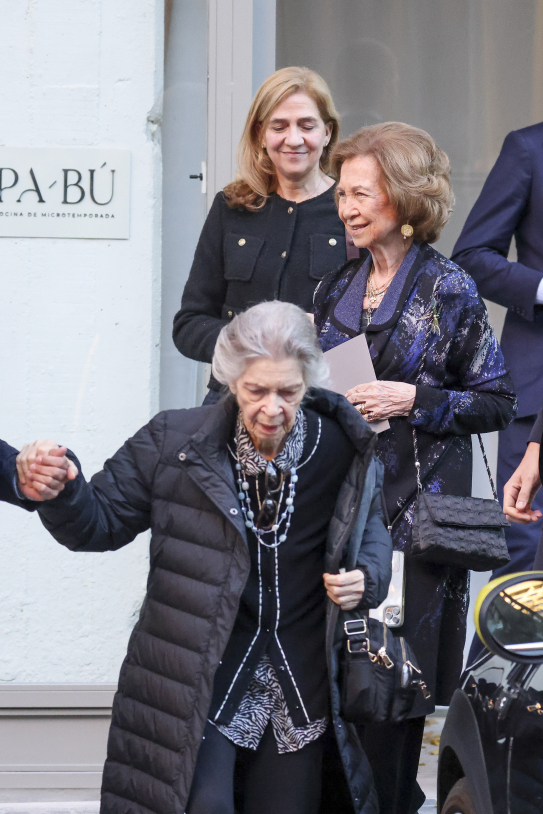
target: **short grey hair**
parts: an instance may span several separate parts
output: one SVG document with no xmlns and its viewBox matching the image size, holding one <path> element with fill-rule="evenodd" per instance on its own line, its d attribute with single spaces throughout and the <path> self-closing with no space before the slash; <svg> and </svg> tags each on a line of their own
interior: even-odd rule
<svg viewBox="0 0 543 814">
<path fill-rule="evenodd" d="M 263 357 L 278 361 L 291 358 L 299 362 L 306 387 L 321 386 L 328 382 L 328 367 L 318 343 L 316 329 L 304 311 L 296 305 L 287 302 L 273 301 L 258 304 L 239 314 L 221 330 L 215 347 L 212 365 L 213 376 L 223 385 L 233 384 L 243 373 L 248 362 Z"/>
</svg>

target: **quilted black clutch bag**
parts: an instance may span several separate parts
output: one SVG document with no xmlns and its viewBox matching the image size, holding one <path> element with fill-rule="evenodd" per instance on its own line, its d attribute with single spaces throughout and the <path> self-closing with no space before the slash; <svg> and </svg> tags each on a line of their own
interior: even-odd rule
<svg viewBox="0 0 543 814">
<path fill-rule="evenodd" d="M 481 436 L 477 434 L 494 500 L 488 499 L 448 495 L 437 493 L 423 492 L 416 429 L 412 427 L 418 497 L 416 502 L 412 526 L 412 544 L 408 554 L 416 559 L 478 571 L 489 571 L 507 564 L 510 560 L 503 529 L 510 525 L 501 509 Z M 426 356 L 430 332 L 435 330 L 430 324 L 426 331 L 422 359 Z M 434 317 L 437 312 L 437 282 L 433 295 Z M 416 380 L 420 380 L 422 366 Z"/>
<path fill-rule="evenodd" d="M 510 525 L 496 500 L 421 492 L 418 496 L 413 520 L 411 556 L 416 559 L 443 564 L 456 566 L 476 571 L 489 571 L 506 564 L 510 561 L 503 529 Z"/>
</svg>

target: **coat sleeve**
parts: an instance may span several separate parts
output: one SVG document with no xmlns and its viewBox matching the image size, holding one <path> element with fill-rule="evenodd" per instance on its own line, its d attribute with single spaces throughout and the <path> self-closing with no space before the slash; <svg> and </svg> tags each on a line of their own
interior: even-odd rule
<svg viewBox="0 0 543 814">
<path fill-rule="evenodd" d="M 191 270 L 182 297 L 181 308 L 174 318 L 173 329 L 173 340 L 178 350 L 186 357 L 207 363 L 211 362 L 216 341 L 220 330 L 228 322 L 221 317 L 226 295 L 226 282 L 224 276 L 222 208 L 225 206 L 223 192 L 216 196 L 208 215 L 198 242 Z"/>
<path fill-rule="evenodd" d="M 488 314 L 472 280 L 459 269 L 447 276 L 437 295 L 438 300 L 440 333 L 431 333 L 420 382 L 416 387 L 415 402 L 407 420 L 413 425 L 437 435 L 453 434 L 466 435 L 479 432 L 484 433 L 505 429 L 516 415 L 516 395 L 497 340 L 488 319 Z M 445 387 L 438 388 L 429 383 L 439 378 L 445 364 Z"/>
<path fill-rule="evenodd" d="M 59 543 L 74 551 L 97 551 L 116 550 L 131 542 L 138 534 L 150 528 L 152 487 L 164 436 L 165 413 L 157 416 L 119 449 L 111 459 L 107 460 L 102 471 L 93 476 L 89 484 L 80 472 L 76 480 L 66 486 L 64 491 L 56 498 L 39 505 L 38 510 L 43 525 Z"/>
<path fill-rule="evenodd" d="M 518 262 L 509 262 L 507 258 L 512 238 L 521 221 L 530 196 L 532 177 L 531 159 L 522 134 L 517 131 L 509 134 L 505 139 L 502 150 L 486 181 L 479 197 L 470 213 L 453 251 L 452 259 L 474 278 L 481 296 L 510 309 L 530 321 L 534 321 L 534 306 L 538 286 L 543 276 L 543 270 L 531 268 Z"/>
<path fill-rule="evenodd" d="M 537 416 L 536 420 L 533 427 L 528 440 L 528 443 L 534 442 L 537 443 L 541 443 L 543 435 L 543 408 Z"/>
<path fill-rule="evenodd" d="M 371 496 L 371 502 L 357 559 L 356 567 L 365 573 L 365 592 L 359 607 L 363 609 L 375 608 L 386 598 L 392 574 L 392 539 L 387 529 L 384 513 L 382 491 L 383 487 L 384 469 L 380 462 L 375 458 L 371 465 L 375 468 L 375 483 Z"/>
<path fill-rule="evenodd" d="M 25 509 L 32 512 L 37 506 L 37 502 L 31 501 L 21 497 L 17 493 L 15 486 L 17 473 L 16 466 L 16 458 L 18 454 L 18 450 L 8 444 L 4 441 L 0 440 L 0 501 L 7 502 Z"/>
</svg>

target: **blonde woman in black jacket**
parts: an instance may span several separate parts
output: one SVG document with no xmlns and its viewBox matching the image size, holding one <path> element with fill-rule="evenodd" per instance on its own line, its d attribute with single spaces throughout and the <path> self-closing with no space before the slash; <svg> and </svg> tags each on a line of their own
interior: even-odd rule
<svg viewBox="0 0 543 814">
<path fill-rule="evenodd" d="M 174 320 L 173 337 L 178 350 L 189 358 L 209 364 L 220 329 L 238 313 L 262 301 L 279 300 L 294 303 L 307 312 L 311 311 L 314 290 L 325 274 L 346 261 L 345 229 L 338 216 L 334 198 L 334 180 L 329 175 L 329 155 L 339 136 L 338 116 L 328 86 L 319 75 L 305 68 L 289 67 L 277 71 L 266 80 L 257 93 L 250 109 L 238 150 L 239 177 L 216 196 L 202 231 L 179 311 Z M 220 387 L 212 377 L 206 404 L 216 400 Z"/>
</svg>

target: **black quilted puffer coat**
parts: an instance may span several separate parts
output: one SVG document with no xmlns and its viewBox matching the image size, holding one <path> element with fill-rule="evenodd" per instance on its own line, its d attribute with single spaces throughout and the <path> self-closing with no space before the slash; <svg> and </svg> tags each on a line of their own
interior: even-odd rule
<svg viewBox="0 0 543 814">
<path fill-rule="evenodd" d="M 183 814 L 212 695 L 214 675 L 236 619 L 239 601 L 249 572 L 248 542 L 226 447 L 238 408 L 232 396 L 213 406 L 160 413 L 123 446 L 87 484 L 81 474 L 58 498 L 39 507 L 42 522 L 59 542 L 76 551 L 102 551 L 120 548 L 151 527 L 150 568 L 147 593 L 123 663 L 114 703 L 102 789 L 102 814 Z M 306 399 L 307 406 L 338 421 L 358 451 L 340 491 L 328 533 L 326 569 L 336 574 L 340 566 L 356 567 L 348 553 L 362 540 L 357 566 L 364 570 L 367 583 L 363 606 L 376 607 L 386 595 L 391 565 L 391 541 L 383 521 L 381 501 L 381 468 L 373 457 L 374 433 L 344 398 L 324 390 L 316 390 Z M 352 810 L 357 814 L 377 814 L 378 807 L 369 765 L 353 728 L 339 717 L 337 640 L 338 606 L 330 604 L 327 616 L 327 641 L 336 760 L 325 761 L 324 784 L 336 788 L 322 809 L 327 814 Z M 342 805 L 337 790 L 341 785 L 351 793 Z"/>
</svg>

